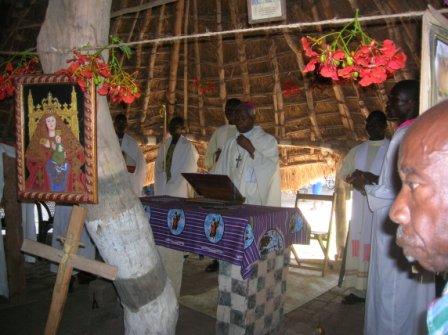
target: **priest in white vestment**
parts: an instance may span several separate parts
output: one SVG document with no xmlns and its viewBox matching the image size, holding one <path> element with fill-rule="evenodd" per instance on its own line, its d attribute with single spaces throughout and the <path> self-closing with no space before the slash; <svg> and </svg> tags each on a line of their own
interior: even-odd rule
<svg viewBox="0 0 448 335">
<path fill-rule="evenodd" d="M 127 125 L 127 117 L 123 114 L 118 114 L 115 118 L 115 129 L 119 140 L 121 151 L 122 151 L 130 180 L 132 189 L 139 198 L 142 194 L 142 191 L 145 184 L 147 171 L 147 163 L 144 155 L 139 145 L 136 140 L 125 132 Z"/>
<path fill-rule="evenodd" d="M 238 132 L 234 123 L 234 115 L 236 107 L 242 102 L 239 99 L 233 98 L 226 101 L 225 111 L 226 119 L 228 120 L 228 124 L 223 125 L 215 130 L 211 137 L 209 142 L 207 146 L 207 150 L 205 156 L 205 164 L 208 171 L 211 171 L 214 167 L 216 163 L 219 158 L 222 149 L 228 140 L 236 137 L 237 132 Z"/>
<path fill-rule="evenodd" d="M 239 133 L 227 142 L 222 151 L 213 173 L 218 174 L 228 175 L 245 199 L 245 203 L 266 206 L 281 206 L 280 174 L 278 145 L 276 139 L 272 136 L 268 134 L 259 126 L 254 126 L 255 116 L 255 111 L 252 105 L 247 103 L 238 105 L 235 115 L 235 124 Z"/>
<path fill-rule="evenodd" d="M 387 126 L 387 122 L 386 115 L 380 111 L 374 111 L 366 118 L 366 130 L 369 136 L 369 140 L 351 149 L 344 159 L 338 174 L 341 179 L 353 186 L 352 212 L 347 239 L 344 278 L 342 286 L 349 294 L 343 299 L 342 303 L 347 304 L 352 304 L 364 301 L 366 294 L 371 245 L 372 213 L 368 207 L 367 198 L 363 187 L 367 184 L 377 183 L 382 164 L 390 141 L 384 137 Z"/>
<path fill-rule="evenodd" d="M 403 137 L 412 121 L 418 114 L 419 82 L 412 80 L 405 80 L 398 83 L 393 87 L 389 97 L 387 108 L 388 118 L 397 122 L 399 126 L 392 138 L 381 170 L 378 185 L 365 185 L 369 206 L 373 212 L 372 231 L 372 246 L 369 273 L 365 314 L 364 335 L 403 335 L 413 335 L 426 334 L 426 309 L 435 296 L 435 288 L 432 274 L 426 277 L 426 273 L 413 274 L 411 266 L 405 258 L 401 250 L 395 243 L 396 225 L 388 219 L 389 210 L 400 189 L 400 183 L 397 169 L 398 149 Z"/>
<path fill-rule="evenodd" d="M 193 192 L 191 187 L 181 173 L 193 173 L 198 171 L 197 163 L 198 157 L 198 152 L 192 143 L 181 134 L 184 126 L 184 120 L 180 117 L 174 117 L 170 122 L 168 128 L 171 135 L 160 144 L 155 164 L 155 173 L 154 194 L 157 196 L 165 195 L 186 198 L 191 197 Z M 168 278 L 170 279 L 177 296 L 179 297 L 181 287 L 183 263 L 184 258 L 182 252 L 167 248 L 162 246 L 158 246 L 158 250 L 163 262 Z"/>
</svg>

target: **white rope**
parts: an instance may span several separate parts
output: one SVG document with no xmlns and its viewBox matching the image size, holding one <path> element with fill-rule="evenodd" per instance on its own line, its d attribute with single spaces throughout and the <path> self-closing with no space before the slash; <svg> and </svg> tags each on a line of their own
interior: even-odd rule
<svg viewBox="0 0 448 335">
<path fill-rule="evenodd" d="M 221 31 L 208 32 L 191 35 L 187 35 L 173 36 L 154 39 L 148 39 L 112 45 L 105 47 L 109 49 L 124 46 L 134 46 L 144 44 L 158 44 L 169 43 L 177 41 L 208 38 L 218 36 L 231 35 L 241 33 L 247 34 L 251 33 L 278 30 L 298 29 L 300 28 L 318 26 L 334 26 L 343 25 L 353 21 L 353 18 L 343 18 L 339 19 L 332 19 L 310 22 L 301 22 L 269 26 L 264 26 L 248 28 L 244 28 Z M 411 11 L 409 12 L 405 12 L 393 14 L 368 16 L 357 18 L 361 22 L 367 22 L 390 19 L 410 18 L 421 17 L 427 11 Z M 63 53 L 65 54 L 72 53 L 72 49 L 57 49 L 52 47 L 51 50 L 43 51 L 43 53 Z M 433 11 L 440 13 L 448 13 L 448 8 L 436 10 Z M 81 50 L 91 51 L 98 50 L 102 48 L 84 48 Z M 6 54 L 5 53 L 0 51 L 0 53 Z"/>
</svg>

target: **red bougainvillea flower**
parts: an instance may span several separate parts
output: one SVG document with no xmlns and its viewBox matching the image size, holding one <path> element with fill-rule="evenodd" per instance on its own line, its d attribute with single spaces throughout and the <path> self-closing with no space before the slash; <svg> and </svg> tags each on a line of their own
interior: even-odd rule
<svg viewBox="0 0 448 335">
<path fill-rule="evenodd" d="M 112 48 L 109 60 L 111 64 L 107 64 L 101 56 L 102 49 L 92 54 L 85 54 L 75 49 L 73 51 L 74 57 L 67 61 L 70 65 L 65 69 L 58 71 L 59 74 L 64 74 L 74 79 L 84 92 L 91 83 L 98 87 L 97 91 L 99 95 L 108 96 L 111 103 L 119 103 L 123 102 L 127 104 L 131 103 L 141 95 L 133 76 L 123 70 L 121 63 L 117 59 Z M 122 42 L 117 39 L 113 39 L 114 43 L 119 44 Z M 130 50 L 125 50 L 125 55 L 130 55 Z"/>
<path fill-rule="evenodd" d="M 398 52 L 393 56 L 387 64 L 387 70 L 391 73 L 395 72 L 397 70 L 404 68 L 406 63 L 407 57 L 403 52 Z"/>
<path fill-rule="evenodd" d="M 302 37 L 301 40 L 302 47 L 305 52 L 305 55 L 308 57 L 314 57 L 320 55 L 312 49 L 311 45 L 311 41 L 306 37 Z"/>
<path fill-rule="evenodd" d="M 359 83 L 361 86 L 368 86 L 372 84 L 379 84 L 383 82 L 387 79 L 387 74 L 385 68 L 380 66 L 381 67 L 374 67 L 370 69 L 368 69 L 364 68 L 360 69 L 360 75 L 361 81 L 360 79 Z"/>
<path fill-rule="evenodd" d="M 319 72 L 321 76 L 330 78 L 336 81 L 339 80 L 338 74 L 337 72 L 337 68 L 335 65 L 331 65 L 326 63 L 326 64 L 321 65 L 320 70 L 320 72 Z"/>
<path fill-rule="evenodd" d="M 303 71 L 305 73 L 314 71 L 316 69 L 316 65 L 319 61 L 317 57 L 314 57 L 307 63 Z"/>
<path fill-rule="evenodd" d="M 341 78 L 346 79 L 350 79 L 357 78 L 359 74 L 359 69 L 357 66 L 353 65 L 349 65 L 337 70 L 338 71 L 338 76 Z"/>
<path fill-rule="evenodd" d="M 0 64 L 0 101 L 10 97 L 14 95 L 15 89 L 14 84 L 14 80 L 17 76 L 22 75 L 36 73 L 38 61 L 37 57 L 31 55 L 25 52 L 22 55 L 13 57 L 2 64 Z"/>
</svg>

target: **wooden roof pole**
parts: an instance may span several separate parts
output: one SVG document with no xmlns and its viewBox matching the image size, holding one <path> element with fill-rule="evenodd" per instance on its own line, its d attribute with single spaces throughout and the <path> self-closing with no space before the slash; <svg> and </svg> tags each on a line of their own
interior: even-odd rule
<svg viewBox="0 0 448 335">
<path fill-rule="evenodd" d="M 122 18 L 123 17 L 119 16 L 115 19 L 115 21 L 112 28 L 111 26 L 110 33 L 110 35 L 115 36 L 113 35 L 117 35 L 122 23 Z M 124 9 L 125 8 L 126 8 L 128 4 L 128 0 L 123 0 L 122 4 Z"/>
<path fill-rule="evenodd" d="M 143 39 L 150 25 L 151 20 L 152 12 L 151 8 L 146 11 L 146 13 L 143 22 L 143 24 L 140 30 L 138 37 L 139 40 Z M 136 46 L 136 63 L 135 67 L 138 74 L 141 70 L 140 69 L 142 61 L 142 51 L 143 45 L 141 44 Z"/>
<path fill-rule="evenodd" d="M 225 124 L 229 121 L 225 118 L 225 106 L 227 97 L 227 93 L 225 79 L 224 61 L 223 52 L 223 47 L 222 36 L 218 34 L 217 41 L 217 60 L 218 66 L 219 88 L 219 94 L 222 106 L 222 112 Z M 216 0 L 216 13 L 217 27 L 217 31 L 223 31 L 222 24 L 222 4 L 221 0 Z"/>
<path fill-rule="evenodd" d="M 152 47 L 148 64 L 147 68 L 148 74 L 142 105 L 140 117 L 140 123 L 144 123 L 146 119 L 148 113 L 150 97 L 151 89 L 152 82 L 154 77 L 154 70 L 156 59 L 156 57 L 159 45 L 158 43 L 154 43 Z M 166 5 L 162 5 L 160 9 L 157 28 L 156 37 L 160 37 L 163 33 L 164 28 L 165 6 Z"/>
<path fill-rule="evenodd" d="M 346 133 L 348 138 L 356 139 L 356 134 L 354 130 L 354 124 L 352 119 L 351 114 L 346 104 L 344 94 L 340 85 L 332 81 L 333 90 L 337 101 L 338 108 L 343 126 L 346 128 Z M 334 17 L 331 5 L 331 1 L 325 0 L 323 6 L 325 13 L 327 17 Z M 311 6 L 313 17 L 317 22 L 319 20 L 319 16 L 317 8 L 315 3 L 313 2 Z M 318 30 L 322 31 L 321 26 L 317 26 Z"/>
<path fill-rule="evenodd" d="M 365 103 L 361 96 L 357 83 L 353 82 L 352 81 L 352 85 L 354 89 L 355 93 L 358 98 L 358 104 L 360 108 L 361 113 L 366 119 L 370 113 L 368 108 L 367 108 Z"/>
<path fill-rule="evenodd" d="M 237 46 L 238 50 L 238 56 L 240 64 L 242 74 L 243 94 L 245 100 L 250 100 L 250 81 L 247 61 L 245 45 L 242 33 L 235 33 L 235 39 Z M 230 16 L 232 24 L 235 29 L 241 28 L 241 25 L 239 21 L 238 16 L 237 10 L 238 6 L 237 1 L 233 0 L 229 0 L 229 4 Z"/>
<path fill-rule="evenodd" d="M 273 97 L 276 123 L 275 134 L 277 138 L 285 138 L 285 117 L 282 92 L 280 79 L 279 68 L 278 60 L 276 54 L 276 47 L 275 42 L 273 38 L 271 38 L 271 45 L 269 51 L 269 57 L 272 63 L 274 71 L 273 72 L 274 82 Z"/>
<path fill-rule="evenodd" d="M 170 65 L 168 86 L 167 93 L 167 98 L 168 106 L 167 111 L 168 119 L 170 119 L 174 114 L 176 99 L 177 72 L 178 68 L 179 62 L 180 40 L 175 40 L 171 49 L 170 58 Z M 182 20 L 184 12 L 184 8 L 185 0 L 178 0 L 176 4 L 175 15 L 175 20 L 173 32 L 173 36 L 180 36 L 182 32 Z"/>
<path fill-rule="evenodd" d="M 132 36 L 135 30 L 136 25 L 140 12 L 136 12 L 133 18 L 130 30 L 125 42 L 129 42 L 132 40 Z M 125 57 L 125 54 L 123 53 L 120 58 L 120 62 L 122 65 Z M 140 5 L 142 4 L 144 0 L 140 0 Z"/>
<path fill-rule="evenodd" d="M 185 123 L 186 131 L 189 132 L 188 113 L 188 56 L 188 41 L 184 39 L 183 52 L 184 59 L 183 74 L 183 104 L 184 102 L 183 111 L 183 116 Z M 184 25 L 184 34 L 188 34 L 188 25 L 190 0 L 186 0 L 185 10 Z"/>
<path fill-rule="evenodd" d="M 318 139 L 318 140 L 322 140 L 322 135 L 319 128 L 317 121 L 315 109 L 315 105 L 313 95 L 310 86 L 308 77 L 302 74 L 305 66 L 303 56 L 297 45 L 293 40 L 291 36 L 285 30 L 283 34 L 288 45 L 295 54 L 298 65 L 303 78 L 305 94 L 306 96 L 307 107 L 308 115 L 311 125 L 312 132 L 314 136 L 312 136 Z"/>
<path fill-rule="evenodd" d="M 204 104 L 203 93 L 198 88 L 197 92 L 198 96 L 198 111 L 199 121 L 201 129 L 201 135 L 204 136 L 206 135 L 204 117 Z M 195 65 L 195 71 L 196 77 L 199 83 L 201 82 L 201 76 L 200 55 L 199 41 L 196 37 L 194 41 Z M 197 0 L 193 0 L 193 11 L 194 33 L 197 34 L 198 32 L 198 19 Z"/>
</svg>

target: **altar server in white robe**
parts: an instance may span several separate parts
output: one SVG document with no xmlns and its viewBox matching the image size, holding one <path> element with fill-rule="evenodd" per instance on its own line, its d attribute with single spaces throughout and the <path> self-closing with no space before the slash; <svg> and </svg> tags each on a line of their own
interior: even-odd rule
<svg viewBox="0 0 448 335">
<path fill-rule="evenodd" d="M 207 150 L 205 156 L 205 164 L 208 171 L 211 171 L 214 167 L 220 156 L 222 149 L 228 140 L 235 137 L 238 131 L 237 131 L 234 120 L 235 110 L 238 105 L 242 103 L 240 100 L 235 98 L 231 98 L 226 101 L 225 109 L 225 113 L 228 124 L 223 125 L 216 129 L 212 135 L 209 142 L 207 146 Z"/>
<path fill-rule="evenodd" d="M 347 249 L 345 265 L 344 280 L 342 286 L 350 293 L 343 299 L 342 303 L 347 304 L 352 304 L 364 301 L 366 294 L 371 245 L 372 213 L 368 207 L 367 198 L 365 194 L 364 186 L 368 184 L 377 184 L 379 175 L 384 159 L 390 141 L 385 136 L 387 125 L 386 115 L 380 111 L 372 111 L 366 119 L 366 130 L 369 136 L 369 140 L 351 149 L 344 159 L 341 168 L 338 173 L 338 177 L 345 181 L 353 187 L 352 214 L 349 229 L 349 234 L 346 247 Z"/>
<path fill-rule="evenodd" d="M 170 122 L 168 128 L 170 136 L 160 144 L 155 164 L 155 178 L 154 191 L 155 195 L 166 195 L 187 198 L 192 195 L 192 189 L 181 173 L 186 172 L 197 172 L 197 168 L 198 153 L 195 147 L 187 138 L 182 135 L 184 124 L 183 118 L 179 117 L 174 117 Z"/>
<path fill-rule="evenodd" d="M 267 206 L 281 206 L 280 178 L 278 144 L 275 138 L 267 133 L 260 127 L 254 125 L 255 119 L 255 109 L 253 105 L 248 103 L 243 103 L 237 107 L 235 115 L 235 123 L 238 133 L 235 137 L 227 142 L 222 151 L 213 173 L 228 175 L 240 192 L 246 199 L 246 204 L 251 204 Z"/>
<path fill-rule="evenodd" d="M 7 271 L 3 239 L 3 235 L 0 228 L 0 296 L 9 297 L 9 290 L 7 278 Z M 4 183 L 3 155 L 4 154 L 8 156 L 8 157 L 15 158 L 15 149 L 11 146 L 0 142 L 0 203 L 3 197 Z"/>
<path fill-rule="evenodd" d="M 125 161 L 132 188 L 134 192 L 137 196 L 141 196 L 143 188 L 145 184 L 147 171 L 147 163 L 144 154 L 136 140 L 125 132 L 127 125 L 127 117 L 123 114 L 118 114 L 115 118 L 115 123 L 114 121 L 115 128 L 119 141 L 120 145 Z"/>
<path fill-rule="evenodd" d="M 407 262 L 401 250 L 395 242 L 396 225 L 388 219 L 389 210 L 399 191 L 400 183 L 397 169 L 398 149 L 403 137 L 412 121 L 418 114 L 419 100 L 419 83 L 414 80 L 406 80 L 396 83 L 389 96 L 387 107 L 388 118 L 397 122 L 398 127 L 391 140 L 380 174 L 378 185 L 366 185 L 365 189 L 367 193 L 369 206 L 373 212 L 372 233 L 372 246 L 369 273 L 365 314 L 364 335 L 401 335 L 426 334 L 425 328 L 426 310 L 428 305 L 433 299 L 435 295 L 433 276 L 423 272 L 416 274 L 412 273 L 411 265 Z"/>
<path fill-rule="evenodd" d="M 157 157 L 155 163 L 155 177 L 154 192 L 156 196 L 160 196 L 165 195 L 186 198 L 191 197 L 193 194 L 191 187 L 181 173 L 197 172 L 197 168 L 198 153 L 193 144 L 186 138 L 182 134 L 184 127 L 184 120 L 180 117 L 174 117 L 170 122 L 168 128 L 170 135 L 167 139 L 160 144 Z M 163 247 L 158 245 L 158 250 L 162 258 L 167 275 L 171 282 L 176 293 L 177 297 L 179 297 L 181 287 L 183 263 L 184 258 L 182 252 Z"/>
</svg>

